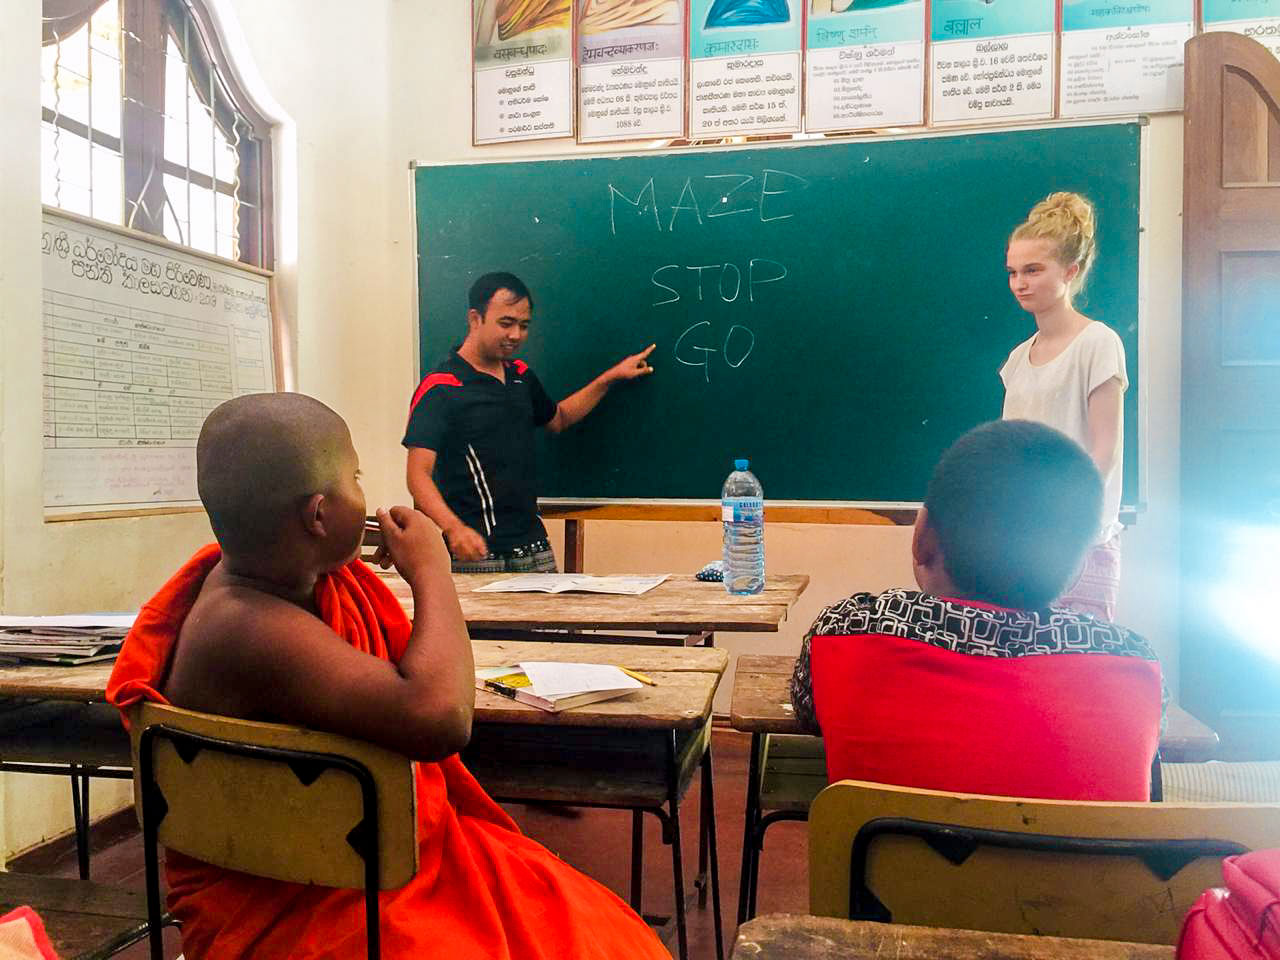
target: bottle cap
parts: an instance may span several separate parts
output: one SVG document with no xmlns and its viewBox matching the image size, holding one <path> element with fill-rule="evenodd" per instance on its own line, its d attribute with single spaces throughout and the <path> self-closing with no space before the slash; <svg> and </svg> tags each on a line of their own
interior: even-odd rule
<svg viewBox="0 0 1280 960">
<path fill-rule="evenodd" d="M 736 470 L 741 471 L 746 471 L 749 467 L 749 460 L 742 458 L 735 459 L 734 464 Z"/>
</svg>

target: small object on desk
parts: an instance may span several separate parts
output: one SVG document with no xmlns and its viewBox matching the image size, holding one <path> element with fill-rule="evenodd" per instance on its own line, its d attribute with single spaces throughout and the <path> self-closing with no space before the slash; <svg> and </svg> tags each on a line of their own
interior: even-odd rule
<svg viewBox="0 0 1280 960">
<path fill-rule="evenodd" d="M 639 576 L 596 576 L 577 574 L 525 574 L 495 581 L 478 588 L 474 592 L 530 592 L 561 593 L 571 591 L 626 595 L 642 595 L 667 580 L 668 575 Z"/>
<path fill-rule="evenodd" d="M 644 674 L 625 667 L 618 667 L 624 674 L 637 680 L 646 685 L 653 686 L 657 685 L 656 681 Z"/>
<path fill-rule="evenodd" d="M 641 688 L 641 682 L 619 667 L 596 664 L 529 661 L 514 665 L 476 669 L 476 687 L 547 711 L 556 712 L 625 695 Z"/>
<path fill-rule="evenodd" d="M 700 581 L 709 582 L 723 582 L 723 560 L 716 560 L 707 564 L 695 574 L 695 578 Z"/>
</svg>

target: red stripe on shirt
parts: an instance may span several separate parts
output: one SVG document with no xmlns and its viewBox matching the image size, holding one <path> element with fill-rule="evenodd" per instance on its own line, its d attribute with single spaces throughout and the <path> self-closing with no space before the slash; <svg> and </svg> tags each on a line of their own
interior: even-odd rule
<svg viewBox="0 0 1280 960">
<path fill-rule="evenodd" d="M 415 408 L 428 391 L 437 386 L 446 386 L 461 387 L 462 383 L 455 375 L 446 373 L 431 373 L 421 381 L 412 398 L 409 413 L 409 417 L 411 418 Z"/>
<path fill-rule="evenodd" d="M 514 370 L 519 374 L 522 375 L 528 370 L 528 364 L 521 360 L 517 359 L 513 361 Z"/>
</svg>

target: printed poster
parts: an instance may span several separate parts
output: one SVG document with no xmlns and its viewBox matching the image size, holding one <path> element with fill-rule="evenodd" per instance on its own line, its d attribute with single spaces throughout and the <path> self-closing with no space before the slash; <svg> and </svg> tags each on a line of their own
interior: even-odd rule
<svg viewBox="0 0 1280 960">
<path fill-rule="evenodd" d="M 931 69 L 930 122 L 937 125 L 1005 120 L 1046 119 L 1054 113 L 1056 0 L 931 0 Z"/>
<path fill-rule="evenodd" d="M 805 3 L 810 0 L 690 0 L 690 81 L 689 138 L 694 139 L 732 135 L 799 132 L 801 120 L 801 41 Z"/>
<path fill-rule="evenodd" d="M 573 136 L 573 79 L 571 0 L 473 0 L 473 87 L 474 91 L 473 142 L 481 144 Z"/>
<path fill-rule="evenodd" d="M 809 132 L 916 125 L 924 123 L 924 65 L 925 13 L 923 0 L 811 0 L 807 30 L 805 127 Z"/>
<path fill-rule="evenodd" d="M 1194 31 L 1193 0 L 1149 0 L 1106 3 L 1099 0 L 1064 0 L 1063 16 L 1060 117 L 1088 117 L 1181 110 L 1183 100 L 1183 47 Z"/>
<path fill-rule="evenodd" d="M 579 143 L 640 138 L 676 138 L 685 136 L 685 29 L 683 0 L 577 0 Z"/>
<path fill-rule="evenodd" d="M 1270 49 L 1275 56 L 1280 57 L 1280 0 L 1203 0 L 1203 19 L 1205 31 L 1224 31 L 1240 33 L 1251 37 Z"/>
</svg>

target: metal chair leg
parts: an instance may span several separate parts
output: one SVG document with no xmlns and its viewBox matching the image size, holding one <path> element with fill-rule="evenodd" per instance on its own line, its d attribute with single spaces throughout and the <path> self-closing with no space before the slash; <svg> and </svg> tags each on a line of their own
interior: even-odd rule
<svg viewBox="0 0 1280 960">
<path fill-rule="evenodd" d="M 711 889 L 717 960 L 724 960 L 724 951 L 718 861 L 718 853 L 714 807 L 712 755 L 709 745 L 702 759 L 702 791 L 712 812 L 706 819 L 706 834 L 709 846 Z"/>
<path fill-rule="evenodd" d="M 632 810 L 631 866 L 630 904 L 636 914 L 641 914 L 643 869 L 643 837 L 644 831 L 643 810 L 637 808 Z"/>
<path fill-rule="evenodd" d="M 668 803 L 669 807 L 672 848 L 673 881 L 678 941 L 678 955 L 681 960 L 688 960 L 688 943 L 679 810 L 679 789 L 676 744 L 676 731 L 671 730 L 666 738 Z"/>
</svg>

